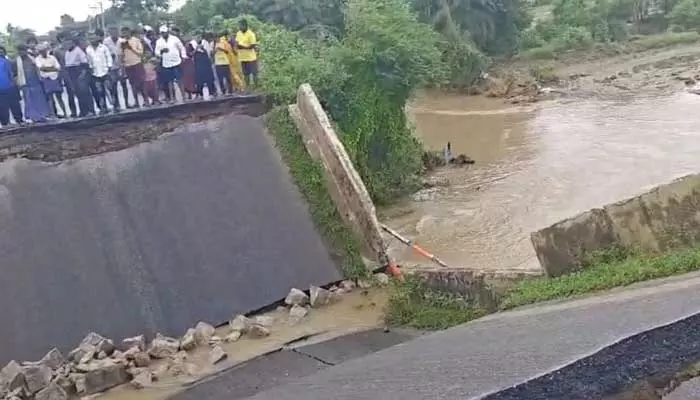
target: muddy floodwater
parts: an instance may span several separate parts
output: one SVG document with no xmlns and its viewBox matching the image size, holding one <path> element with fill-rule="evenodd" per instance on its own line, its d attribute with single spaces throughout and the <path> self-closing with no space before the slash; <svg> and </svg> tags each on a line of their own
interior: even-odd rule
<svg viewBox="0 0 700 400">
<path fill-rule="evenodd" d="M 409 110 L 418 134 L 428 148 L 439 149 L 450 141 L 454 153 L 464 153 L 476 160 L 476 164 L 468 168 L 451 167 L 435 172 L 438 177 L 450 179 L 450 186 L 432 189 L 387 210 L 379 210 L 382 220 L 456 267 L 499 269 L 540 268 L 528 237 L 531 232 L 588 209 L 626 198 L 682 175 L 700 171 L 700 97 L 674 85 L 658 86 L 663 90 L 640 92 L 621 90 L 613 94 L 597 95 L 572 93 L 565 97 L 522 107 L 505 104 L 503 100 L 423 92 L 413 103 Z M 390 253 L 407 265 L 427 262 L 393 240 Z"/>
</svg>

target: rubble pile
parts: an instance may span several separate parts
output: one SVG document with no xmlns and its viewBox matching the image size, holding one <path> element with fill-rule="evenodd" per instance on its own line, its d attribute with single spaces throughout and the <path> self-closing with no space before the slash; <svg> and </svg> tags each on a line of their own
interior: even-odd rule
<svg viewBox="0 0 700 400">
<path fill-rule="evenodd" d="M 50 350 L 40 361 L 24 362 L 11 361 L 0 370 L 0 400 L 69 400 L 102 392 L 127 383 L 135 389 L 142 389 L 169 377 L 188 376 L 197 376 L 200 372 L 197 365 L 189 360 L 188 352 L 205 349 L 208 353 L 208 359 L 211 365 L 215 365 L 229 358 L 221 344 L 237 341 L 243 337 L 254 339 L 268 337 L 275 320 L 274 316 L 262 315 L 251 317 L 237 315 L 229 321 L 229 332 L 223 339 L 217 335 L 214 326 L 204 322 L 199 322 L 179 339 L 165 336 L 159 333 L 148 343 L 144 335 L 126 338 L 117 343 L 94 332 L 89 333 L 78 346 L 65 356 L 56 348 Z M 349 279 L 327 289 L 312 285 L 307 293 L 293 287 L 284 301 L 289 324 L 297 324 L 304 320 L 312 309 L 339 302 L 340 296 L 357 288 L 365 289 L 375 284 L 384 285 L 389 282 L 389 276 L 379 273 L 371 280 L 354 282 Z"/>
</svg>

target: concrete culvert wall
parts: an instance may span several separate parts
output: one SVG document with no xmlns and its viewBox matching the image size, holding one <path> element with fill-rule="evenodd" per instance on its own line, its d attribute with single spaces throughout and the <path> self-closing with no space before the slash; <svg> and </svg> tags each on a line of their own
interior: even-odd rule
<svg viewBox="0 0 700 400">
<path fill-rule="evenodd" d="M 0 163 L 0 261 L 3 273 L 0 282 L 0 360 L 37 358 L 55 345 L 68 350 L 87 333 L 94 330 L 114 339 L 159 331 L 176 337 L 198 321 L 224 322 L 234 314 L 248 312 L 284 298 L 290 287 L 307 287 L 311 284 L 324 284 L 342 278 L 313 226 L 308 212 L 259 119 L 243 115 L 228 115 L 203 122 L 187 124 L 150 142 L 132 145 L 120 150 L 54 163 L 23 159 L 8 159 Z M 12 140 L 21 141 L 22 132 L 17 132 Z M 41 133 L 50 139 L 51 131 Z M 24 151 L 33 150 L 31 142 Z M 37 136 L 30 130 L 26 136 Z"/>
<path fill-rule="evenodd" d="M 559 222 L 532 234 L 531 239 L 541 265 L 550 276 L 559 276 L 579 269 L 587 253 L 614 247 L 652 253 L 666 251 L 672 249 L 697 245 L 700 241 L 700 173 L 683 177 L 632 198 L 587 211 L 574 217 Z"/>
</svg>

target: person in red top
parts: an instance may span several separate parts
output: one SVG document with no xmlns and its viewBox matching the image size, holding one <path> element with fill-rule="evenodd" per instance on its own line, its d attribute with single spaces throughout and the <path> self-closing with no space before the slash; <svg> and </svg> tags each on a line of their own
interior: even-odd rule
<svg viewBox="0 0 700 400">
<path fill-rule="evenodd" d="M 193 98 L 197 96 L 198 91 L 197 84 L 195 63 L 193 58 L 195 50 L 190 42 L 185 45 L 187 58 L 182 60 L 182 67 L 184 94 L 189 101 Z"/>
</svg>

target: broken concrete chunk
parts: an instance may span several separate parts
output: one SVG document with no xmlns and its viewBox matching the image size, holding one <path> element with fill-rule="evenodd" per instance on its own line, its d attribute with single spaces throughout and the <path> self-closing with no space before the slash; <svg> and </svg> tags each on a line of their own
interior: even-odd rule
<svg viewBox="0 0 700 400">
<path fill-rule="evenodd" d="M 72 381 L 74 386 L 76 390 L 76 394 L 85 394 L 87 390 L 86 387 L 86 383 L 85 374 L 81 373 L 74 373 L 70 374 L 69 379 Z"/>
<path fill-rule="evenodd" d="M 103 351 L 108 355 L 111 355 L 115 348 L 113 341 L 102 336 L 94 332 L 90 332 L 83 340 L 80 345 L 94 346 L 96 353 Z"/>
<path fill-rule="evenodd" d="M 212 365 L 214 365 L 222 361 L 227 358 L 227 353 L 219 346 L 214 346 L 211 351 L 210 356 L 210 361 Z"/>
<path fill-rule="evenodd" d="M 52 377 L 52 370 L 48 367 L 41 365 L 32 366 L 24 367 L 22 372 L 24 376 L 26 387 L 30 395 L 32 395 L 45 388 L 49 385 Z"/>
<path fill-rule="evenodd" d="M 34 400 L 69 400 L 69 395 L 57 382 L 51 382 L 48 386 L 37 393 Z"/>
<path fill-rule="evenodd" d="M 99 360 L 100 360 L 104 359 L 108 357 L 106 352 L 102 351 L 101 351 L 94 357 Z"/>
<path fill-rule="evenodd" d="M 379 284 L 383 286 L 388 285 L 390 280 L 388 275 L 384 273 L 376 273 L 375 275 L 374 273 L 374 278 Z"/>
<path fill-rule="evenodd" d="M 195 327 L 194 337 L 197 345 L 204 345 L 208 344 L 211 337 L 215 335 L 215 328 L 211 325 L 205 322 L 199 321 Z"/>
<path fill-rule="evenodd" d="M 345 280 L 340 283 L 340 288 L 344 290 L 346 292 L 350 292 L 354 289 L 356 288 L 356 283 L 351 280 Z"/>
<path fill-rule="evenodd" d="M 179 349 L 179 342 L 172 338 L 166 337 L 160 334 L 157 334 L 155 339 L 151 343 L 148 353 L 154 358 L 165 358 L 173 355 L 177 353 Z"/>
<path fill-rule="evenodd" d="M 259 315 L 261 316 L 256 316 L 254 319 L 254 323 L 265 327 L 269 327 L 273 325 L 275 321 L 274 317 L 266 315 Z"/>
<path fill-rule="evenodd" d="M 270 335 L 270 333 L 269 329 L 265 327 L 260 325 L 254 324 L 255 325 L 251 325 L 249 329 L 248 328 L 247 336 L 251 338 L 262 338 L 266 337 Z"/>
<path fill-rule="evenodd" d="M 78 394 L 83 395 L 87 395 L 104 391 L 111 388 L 128 382 L 129 377 L 124 364 L 114 362 L 112 359 L 100 360 L 100 366 L 84 374 L 84 384 L 81 392 L 77 381 L 75 382 L 78 389 Z"/>
<path fill-rule="evenodd" d="M 289 312 L 290 320 L 293 324 L 297 323 L 303 319 L 308 313 L 308 312 L 307 308 L 298 305 L 294 305 L 290 310 Z"/>
<path fill-rule="evenodd" d="M 87 348 L 83 356 L 76 362 L 81 363 L 88 363 L 95 358 L 96 358 L 96 348 L 88 348 L 91 345 L 82 345 Z"/>
<path fill-rule="evenodd" d="M 243 315 L 238 315 L 229 322 L 229 326 L 232 331 L 239 331 L 245 334 L 252 324 L 253 326 L 253 321 L 245 316 Z"/>
<path fill-rule="evenodd" d="M 24 377 L 22 373 L 22 367 L 16 361 L 12 360 L 4 367 L 0 371 L 0 392 L 6 392 L 14 390 L 23 386 L 25 382 Z"/>
<path fill-rule="evenodd" d="M 298 305 L 302 306 L 308 303 L 309 297 L 302 291 L 296 288 L 292 288 L 285 299 L 285 304 L 290 305 Z"/>
<path fill-rule="evenodd" d="M 213 346 L 216 345 L 220 344 L 223 340 L 218 336 L 212 336 L 209 340 L 209 345 Z"/>
<path fill-rule="evenodd" d="M 65 359 L 62 354 L 57 348 L 53 348 L 37 363 L 47 367 L 55 371 L 65 363 Z"/>
<path fill-rule="evenodd" d="M 151 372 L 147 368 L 134 376 L 130 383 L 135 389 L 142 389 L 152 384 L 153 380 L 153 376 Z"/>
<path fill-rule="evenodd" d="M 167 364 L 158 364 L 152 369 L 153 375 L 153 379 L 156 380 L 162 380 L 167 374 L 169 367 Z"/>
<path fill-rule="evenodd" d="M 312 285 L 311 284 L 310 291 L 310 305 L 315 308 L 316 308 L 330 304 L 334 299 L 334 294 L 328 290 Z"/>
<path fill-rule="evenodd" d="M 69 396 L 76 394 L 75 383 L 70 379 L 69 375 L 64 376 L 60 375 L 56 377 L 56 378 L 52 384 L 56 384 L 62 388 Z"/>
<path fill-rule="evenodd" d="M 180 341 L 180 348 L 187 351 L 194 349 L 197 345 L 197 343 L 195 337 L 195 333 L 196 333 L 195 329 L 191 328 L 190 327 Z"/>
<path fill-rule="evenodd" d="M 73 362 L 78 363 L 85 358 L 87 354 L 92 354 L 88 357 L 91 359 L 94 354 L 96 349 L 94 346 L 86 344 L 82 344 L 73 350 L 68 354 L 68 359 Z"/>
<path fill-rule="evenodd" d="M 241 332 L 239 331 L 232 331 L 229 335 L 224 338 L 224 341 L 229 343 L 238 341 L 239 340 L 241 336 Z"/>
<path fill-rule="evenodd" d="M 121 348 L 124 350 L 129 349 L 135 346 L 139 348 L 142 351 L 146 350 L 146 341 L 144 335 L 139 335 L 130 338 L 126 338 L 122 340 L 121 344 Z"/>
<path fill-rule="evenodd" d="M 147 352 L 140 352 L 139 352 L 133 355 L 133 362 L 136 367 L 146 367 L 151 364 L 151 359 Z"/>
</svg>

